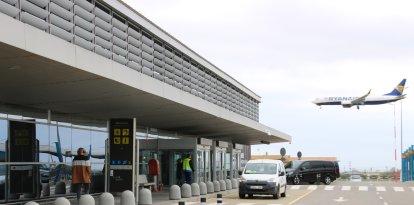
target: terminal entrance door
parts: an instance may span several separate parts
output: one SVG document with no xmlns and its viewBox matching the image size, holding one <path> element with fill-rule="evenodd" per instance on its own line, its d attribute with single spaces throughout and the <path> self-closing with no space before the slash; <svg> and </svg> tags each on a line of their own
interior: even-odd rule
<svg viewBox="0 0 414 205">
<path fill-rule="evenodd" d="M 197 164 L 196 168 L 197 182 L 206 182 L 211 181 L 210 164 L 210 146 L 206 146 L 198 145 L 197 148 Z"/>
<path fill-rule="evenodd" d="M 214 167 L 215 174 L 214 172 L 214 179 L 215 181 L 224 180 L 226 179 L 226 171 L 225 167 L 226 161 L 226 148 L 222 148 L 216 147 L 214 154 L 215 158 Z"/>
<path fill-rule="evenodd" d="M 241 170 L 241 150 L 237 149 L 233 149 L 232 154 L 232 165 L 231 178 L 239 178 L 239 176 L 238 171 Z"/>
</svg>

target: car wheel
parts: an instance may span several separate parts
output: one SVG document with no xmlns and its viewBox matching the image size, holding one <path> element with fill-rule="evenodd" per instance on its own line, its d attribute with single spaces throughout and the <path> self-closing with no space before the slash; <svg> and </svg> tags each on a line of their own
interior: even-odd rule
<svg viewBox="0 0 414 205">
<path fill-rule="evenodd" d="M 279 199 L 280 197 L 280 187 L 278 187 L 275 194 L 273 196 L 274 199 Z"/>
<path fill-rule="evenodd" d="M 248 194 L 249 199 L 250 198 L 253 198 L 253 194 Z"/>
<path fill-rule="evenodd" d="M 332 181 L 331 180 L 330 176 L 326 176 L 324 179 L 324 183 L 327 185 L 331 184 Z"/>
<path fill-rule="evenodd" d="M 285 185 L 285 188 L 284 193 L 281 194 L 281 197 L 286 197 L 287 191 L 287 185 Z"/>
<path fill-rule="evenodd" d="M 293 179 L 293 184 L 298 185 L 302 182 L 301 181 L 299 177 L 299 176 L 296 175 Z"/>
<path fill-rule="evenodd" d="M 245 194 L 243 194 L 239 193 L 239 197 L 240 199 L 244 199 L 245 198 Z"/>
</svg>

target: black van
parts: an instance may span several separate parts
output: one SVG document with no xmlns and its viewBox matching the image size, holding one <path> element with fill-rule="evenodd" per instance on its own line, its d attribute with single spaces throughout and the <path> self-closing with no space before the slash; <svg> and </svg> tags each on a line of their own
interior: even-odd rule
<svg viewBox="0 0 414 205">
<path fill-rule="evenodd" d="M 285 167 L 287 174 L 287 180 L 291 183 L 297 185 L 303 182 L 307 182 L 311 184 L 317 182 L 319 176 L 320 181 L 327 185 L 328 185 L 333 181 L 340 177 L 340 173 L 338 163 L 337 161 L 328 161 L 314 160 L 310 161 L 294 160 L 296 161 L 291 161 L 285 165 Z"/>
</svg>

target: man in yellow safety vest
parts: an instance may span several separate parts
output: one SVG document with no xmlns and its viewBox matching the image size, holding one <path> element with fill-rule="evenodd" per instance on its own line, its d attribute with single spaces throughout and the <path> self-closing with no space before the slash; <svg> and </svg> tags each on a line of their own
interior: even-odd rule
<svg viewBox="0 0 414 205">
<path fill-rule="evenodd" d="M 192 162 L 191 158 L 191 154 L 187 154 L 186 158 L 183 161 L 183 170 L 185 178 L 185 183 L 190 184 L 191 186 L 192 180 L 192 172 L 194 171 Z"/>
</svg>

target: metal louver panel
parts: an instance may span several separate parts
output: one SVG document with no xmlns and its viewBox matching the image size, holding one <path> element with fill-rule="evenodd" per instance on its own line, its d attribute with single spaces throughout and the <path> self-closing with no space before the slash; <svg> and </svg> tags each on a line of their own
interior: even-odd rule
<svg viewBox="0 0 414 205">
<path fill-rule="evenodd" d="M 53 25 L 50 25 L 50 33 L 67 41 L 71 41 L 73 40 L 74 34 L 70 33 L 67 31 L 63 29 Z"/>
<path fill-rule="evenodd" d="M 131 61 L 130 60 L 127 64 L 127 66 L 131 68 L 140 72 L 141 72 L 142 66 L 139 64 L 135 62 Z"/>
<path fill-rule="evenodd" d="M 128 30 L 128 34 L 136 39 L 140 39 L 142 35 L 142 34 L 135 30 L 129 27 Z"/>
<path fill-rule="evenodd" d="M 145 52 L 142 52 L 141 54 L 142 58 L 147 60 L 148 61 L 152 61 L 154 57 L 151 55 Z"/>
<path fill-rule="evenodd" d="M 163 74 L 165 70 L 162 68 L 158 66 L 154 66 L 154 71 L 159 72 L 157 73 Z"/>
<path fill-rule="evenodd" d="M 165 82 L 169 84 L 170 85 L 174 85 L 174 81 L 171 79 L 167 77 L 165 77 Z"/>
<path fill-rule="evenodd" d="M 16 5 L 18 1 L 19 0 L 1 0 L 4 2 L 11 5 Z"/>
<path fill-rule="evenodd" d="M 154 58 L 154 64 L 161 67 L 164 66 L 164 62 L 163 62 L 160 60 L 156 58 Z"/>
<path fill-rule="evenodd" d="M 141 56 L 141 51 L 142 53 L 141 49 L 138 48 L 134 46 L 130 45 L 128 45 L 128 48 L 129 52 L 130 52 L 138 56 Z"/>
<path fill-rule="evenodd" d="M 154 73 L 154 78 L 159 79 L 157 80 L 163 81 L 164 80 L 164 76 L 160 74 L 156 73 Z"/>
<path fill-rule="evenodd" d="M 183 74 L 183 72 L 179 70 L 174 70 L 174 74 L 178 76 L 182 76 Z"/>
<path fill-rule="evenodd" d="M 110 21 L 111 23 L 112 16 L 104 11 L 97 7 L 95 7 L 94 12 L 95 15 L 101 19 L 109 23 Z"/>
<path fill-rule="evenodd" d="M 149 68 L 153 68 L 153 64 L 150 62 L 144 59 L 142 61 L 142 65 Z"/>
<path fill-rule="evenodd" d="M 147 75 L 152 76 L 153 74 L 153 73 L 152 69 L 151 69 L 147 67 L 143 66 L 142 69 L 142 73 L 143 73 Z"/>
<path fill-rule="evenodd" d="M 182 68 L 184 69 L 182 69 L 184 73 L 189 74 L 191 73 L 190 69 L 185 67 Z"/>
<path fill-rule="evenodd" d="M 112 25 L 99 18 L 95 18 L 95 25 L 106 31 L 111 32 L 112 28 Z"/>
<path fill-rule="evenodd" d="M 164 55 L 163 54 L 156 51 L 154 51 L 154 57 L 155 57 L 161 60 L 164 59 Z"/>
<path fill-rule="evenodd" d="M 143 43 L 151 47 L 152 47 L 154 42 L 152 42 L 154 41 L 150 39 L 144 35 L 142 35 L 141 39 Z"/>
<path fill-rule="evenodd" d="M 43 20 L 26 12 L 21 12 L 21 21 L 25 23 L 29 24 L 42 30 L 46 30 L 48 27 L 50 25 Z"/>
<path fill-rule="evenodd" d="M 48 5 L 49 1 L 47 0 L 29 0 L 30 2 L 42 8 L 44 8 Z"/>
<path fill-rule="evenodd" d="M 100 36 L 95 36 L 95 44 L 96 44 L 106 49 L 110 50 L 112 46 L 112 43 L 104 39 L 99 37 Z"/>
<path fill-rule="evenodd" d="M 113 45 L 113 52 L 119 55 L 126 57 L 128 52 L 126 50 L 115 45 Z"/>
<path fill-rule="evenodd" d="M 191 66 L 191 64 L 189 62 L 185 61 L 183 61 L 183 66 L 187 67 L 185 68 L 190 68 Z"/>
<path fill-rule="evenodd" d="M 145 44 L 142 44 L 141 46 L 142 50 L 149 54 L 152 54 L 154 51 L 154 49 L 150 47 Z"/>
<path fill-rule="evenodd" d="M 164 50 L 164 48 L 160 45 L 156 43 L 154 43 L 154 49 L 159 52 L 162 53 Z"/>
<path fill-rule="evenodd" d="M 21 6 L 22 10 L 23 10 L 38 18 L 42 19 L 46 19 L 49 13 L 45 10 L 28 1 L 25 0 L 21 0 Z"/>
<path fill-rule="evenodd" d="M 110 59 L 112 55 L 112 52 L 111 51 L 101 47 L 101 46 L 96 45 L 95 48 L 95 52 L 105 57 Z"/>
<path fill-rule="evenodd" d="M 131 53 L 128 54 L 128 59 L 137 63 L 141 63 L 142 59 L 142 58 L 138 56 Z"/>
<path fill-rule="evenodd" d="M 74 20 L 75 25 L 76 25 L 83 28 L 84 29 L 88 31 L 92 31 L 94 28 L 94 24 L 91 23 L 85 20 L 78 16 L 76 16 L 75 15 Z"/>
<path fill-rule="evenodd" d="M 112 18 L 112 25 L 117 28 L 123 31 L 126 31 L 128 27 L 127 25 L 115 18 Z"/>
<path fill-rule="evenodd" d="M 73 29 L 74 24 L 54 14 L 50 14 L 50 20 L 51 24 L 52 24 L 63 29 L 67 31 L 72 31 Z"/>
<path fill-rule="evenodd" d="M 90 12 L 92 12 L 92 11 L 94 7 L 94 5 L 85 0 L 74 0 L 74 2 L 77 6 L 78 5 L 86 10 Z"/>
<path fill-rule="evenodd" d="M 114 28 L 113 26 L 112 31 L 113 34 L 121 39 L 126 40 L 128 35 L 128 34 L 121 30 L 115 27 Z"/>
<path fill-rule="evenodd" d="M 95 15 L 89 12 L 81 7 L 77 5 L 74 6 L 74 11 L 75 15 L 76 15 L 82 18 L 87 21 L 91 22 L 95 16 Z"/>
<path fill-rule="evenodd" d="M 99 27 L 95 27 L 95 35 L 96 35 L 108 41 L 110 41 L 112 37 L 112 34 L 104 30 Z"/>
<path fill-rule="evenodd" d="M 91 41 L 92 41 L 94 37 L 93 33 L 90 32 L 85 30 L 86 29 L 80 28 L 82 27 L 75 26 L 74 31 L 75 35 L 79 36 L 86 40 Z"/>
<path fill-rule="evenodd" d="M 167 64 L 172 65 L 174 65 L 175 61 L 171 60 L 173 59 L 168 58 L 164 58 L 164 60 Z"/>
<path fill-rule="evenodd" d="M 2 1 L 0 1 L 0 12 L 4 13 L 5 14 L 14 18 L 19 14 L 20 10 L 17 8 L 9 4 Z"/>
<path fill-rule="evenodd" d="M 75 44 L 84 48 L 88 50 L 93 50 L 94 46 L 95 45 L 90 42 L 80 37 L 76 36 L 75 35 L 74 42 Z"/>
<path fill-rule="evenodd" d="M 183 61 L 183 59 L 178 56 L 174 56 L 173 58 L 175 62 L 180 63 L 184 62 Z"/>
<path fill-rule="evenodd" d="M 125 65 L 128 61 L 126 58 L 115 54 L 113 54 L 113 60 L 123 65 Z"/>
<path fill-rule="evenodd" d="M 183 87 L 183 85 L 182 84 L 178 82 L 174 82 L 174 86 L 180 89 L 184 88 Z"/>
<path fill-rule="evenodd" d="M 165 68 L 171 72 L 172 72 L 176 69 L 174 67 L 167 64 L 165 64 Z"/>
<path fill-rule="evenodd" d="M 140 47 L 142 43 L 143 42 L 141 42 L 133 37 L 132 36 L 128 36 L 127 40 L 128 38 L 128 43 L 129 43 L 135 46 L 136 47 Z"/>
<path fill-rule="evenodd" d="M 73 8 L 74 4 L 74 3 L 68 0 L 51 0 L 51 2 L 53 2 L 67 10 L 71 10 Z"/>
<path fill-rule="evenodd" d="M 69 11 L 64 8 L 63 8 L 59 5 L 56 4 L 52 2 L 49 6 L 50 12 L 55 14 L 60 17 L 68 21 L 72 21 L 72 19 L 74 15 L 73 13 Z"/>
<path fill-rule="evenodd" d="M 173 78 L 174 76 L 174 74 L 168 71 L 166 71 L 165 70 L 164 75 L 170 78 Z"/>
<path fill-rule="evenodd" d="M 126 49 L 128 44 L 127 42 L 115 36 L 113 36 L 113 43 L 118 46 L 124 49 Z"/>
<path fill-rule="evenodd" d="M 168 50 L 166 49 L 164 52 L 164 53 L 167 57 L 172 58 L 174 57 L 174 54 Z"/>
</svg>

